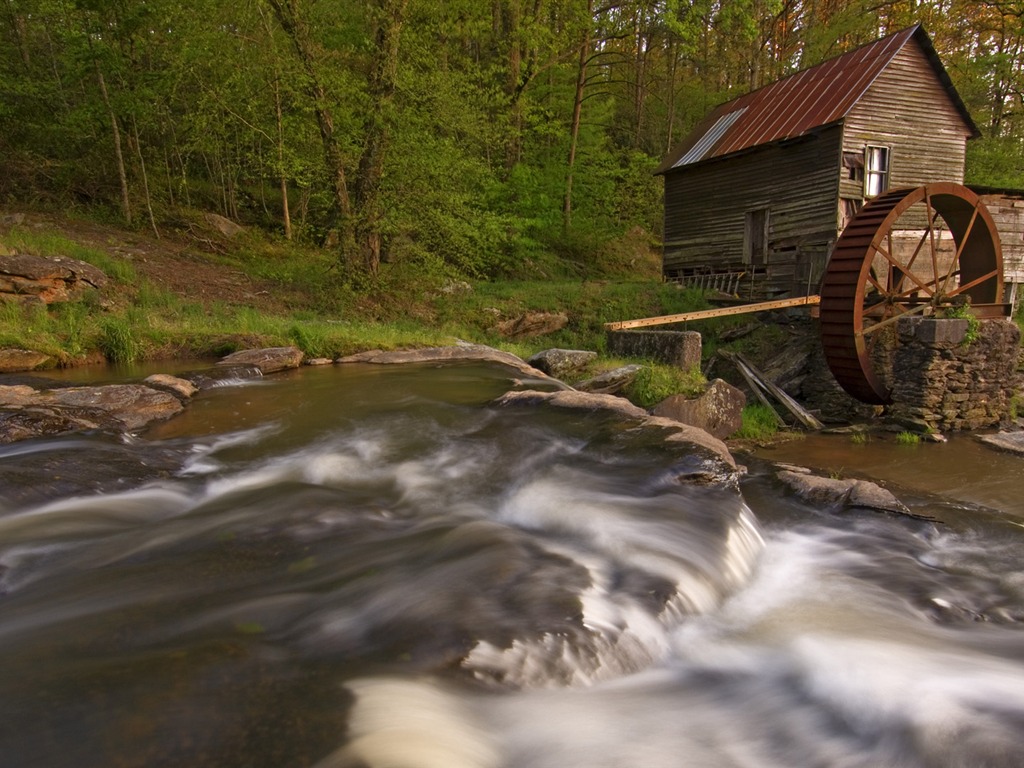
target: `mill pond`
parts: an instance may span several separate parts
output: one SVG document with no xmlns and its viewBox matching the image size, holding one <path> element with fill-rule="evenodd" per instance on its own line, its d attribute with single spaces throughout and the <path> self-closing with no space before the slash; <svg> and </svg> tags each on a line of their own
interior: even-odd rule
<svg viewBox="0 0 1024 768">
<path fill-rule="evenodd" d="M 581 767 L 1018 766 L 1024 745 L 1024 461 L 960 438 L 943 445 L 854 444 L 845 436 L 820 436 L 737 457 L 739 463 L 615 411 L 504 397 L 510 390 L 552 389 L 491 363 L 308 368 L 205 390 L 179 416 L 123 440 L 85 434 L 11 444 L 0 450 L 0 750 L 4 767 L 237 766 Z M 808 466 L 825 475 L 877 478 L 899 497 L 909 515 L 804 502 L 776 480 L 777 461 Z"/>
</svg>

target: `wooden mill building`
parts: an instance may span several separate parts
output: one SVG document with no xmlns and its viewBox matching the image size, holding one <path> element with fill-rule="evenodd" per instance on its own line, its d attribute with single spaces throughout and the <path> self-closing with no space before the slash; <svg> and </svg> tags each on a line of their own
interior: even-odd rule
<svg viewBox="0 0 1024 768">
<path fill-rule="evenodd" d="M 889 188 L 912 187 L 935 181 L 964 182 L 966 142 L 980 133 L 957 93 L 925 30 L 918 24 L 716 107 L 664 161 L 656 172 L 665 176 L 664 273 L 666 279 L 734 292 L 745 299 L 816 294 L 832 247 L 849 218 L 871 197 Z M 1008 278 L 1021 258 L 1004 249 Z"/>
</svg>

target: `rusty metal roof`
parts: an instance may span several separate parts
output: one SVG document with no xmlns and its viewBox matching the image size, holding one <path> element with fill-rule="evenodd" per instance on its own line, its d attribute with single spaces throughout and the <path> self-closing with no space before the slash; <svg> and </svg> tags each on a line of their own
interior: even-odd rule
<svg viewBox="0 0 1024 768">
<path fill-rule="evenodd" d="M 799 138 L 818 128 L 841 121 L 900 50 L 912 40 L 917 42 L 928 57 L 941 81 L 974 136 L 979 132 L 944 68 L 927 34 L 919 24 L 911 27 L 773 83 L 719 106 L 710 113 L 673 152 L 668 155 L 655 173 L 659 174 L 766 144 Z"/>
</svg>

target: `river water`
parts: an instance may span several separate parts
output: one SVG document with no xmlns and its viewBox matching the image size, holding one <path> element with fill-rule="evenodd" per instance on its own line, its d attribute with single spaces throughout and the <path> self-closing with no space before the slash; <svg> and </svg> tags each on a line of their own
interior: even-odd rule
<svg viewBox="0 0 1024 768">
<path fill-rule="evenodd" d="M 879 441 L 861 447 L 842 437 L 817 437 L 739 458 L 747 470 L 734 482 L 708 481 L 709 458 L 606 413 L 492 406 L 490 401 L 511 388 L 535 387 L 492 365 L 440 366 L 342 366 L 301 371 L 202 392 L 184 415 L 128 440 L 86 436 L 11 445 L 0 450 L 0 759 L 3 768 L 170 766 L 208 767 L 580 768 L 1021 766 L 1024 749 L 1024 462 L 964 440 L 912 448 Z M 775 479 L 772 460 L 812 464 L 827 473 L 878 477 L 896 491 L 917 517 L 815 508 L 788 495 Z"/>
</svg>

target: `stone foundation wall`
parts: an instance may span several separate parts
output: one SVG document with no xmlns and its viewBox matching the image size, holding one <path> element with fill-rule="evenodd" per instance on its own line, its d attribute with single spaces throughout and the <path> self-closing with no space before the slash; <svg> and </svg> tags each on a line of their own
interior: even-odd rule
<svg viewBox="0 0 1024 768">
<path fill-rule="evenodd" d="M 1020 330 L 1010 319 L 994 319 L 981 322 L 977 339 L 967 342 L 968 321 L 964 319 L 941 319 L 909 317 L 898 322 L 899 345 L 893 356 L 891 416 L 897 421 L 913 429 L 947 431 L 982 429 L 1009 424 L 1011 414 L 1011 401 L 1018 387 L 1017 371 L 1020 357 Z"/>
<path fill-rule="evenodd" d="M 688 370 L 701 365 L 702 343 L 701 333 L 694 331 L 658 331 L 624 330 L 607 332 L 607 350 L 611 355 L 630 358 L 647 358 Z"/>
</svg>

